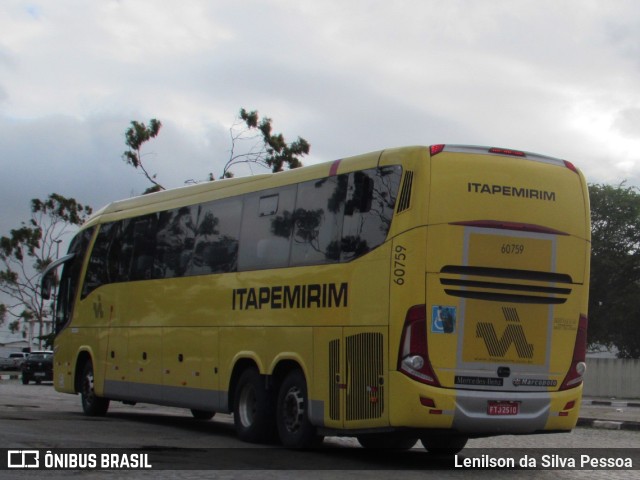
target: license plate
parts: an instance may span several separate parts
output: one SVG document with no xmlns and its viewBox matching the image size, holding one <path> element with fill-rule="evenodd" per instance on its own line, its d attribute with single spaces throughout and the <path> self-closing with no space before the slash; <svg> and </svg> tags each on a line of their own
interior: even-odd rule
<svg viewBox="0 0 640 480">
<path fill-rule="evenodd" d="M 44 377 L 45 375 L 45 373 L 43 372 L 38 372 L 34 373 L 34 376 L 37 377 Z"/>
<path fill-rule="evenodd" d="M 487 414 L 491 416 L 503 416 L 518 415 L 519 411 L 519 402 L 507 401 L 489 401 L 487 408 Z"/>
</svg>

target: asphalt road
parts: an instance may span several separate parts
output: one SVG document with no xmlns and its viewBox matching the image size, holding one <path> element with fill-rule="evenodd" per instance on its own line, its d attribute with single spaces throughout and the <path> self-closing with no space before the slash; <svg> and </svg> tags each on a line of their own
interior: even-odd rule
<svg viewBox="0 0 640 480">
<path fill-rule="evenodd" d="M 128 406 L 113 402 L 108 415 L 102 418 L 87 417 L 82 414 L 79 397 L 55 392 L 50 383 L 23 385 L 18 380 L 0 381 L 0 446 L 13 449 L 70 449 L 74 451 L 89 448 L 107 451 L 114 448 L 123 448 L 130 452 L 149 454 L 155 469 L 151 471 L 130 470 L 88 471 L 0 471 L 1 478 L 40 478 L 46 473 L 46 479 L 81 477 L 86 478 L 269 478 L 388 478 L 394 476 L 409 478 L 511 478 L 557 479 L 559 473 L 564 478 L 640 478 L 639 470 L 581 470 L 573 468 L 558 470 L 525 469 L 485 470 L 455 466 L 455 459 L 439 457 L 424 452 L 419 443 L 410 452 L 396 453 L 368 451 L 360 448 L 355 438 L 326 438 L 322 449 L 311 451 L 291 451 L 272 445 L 248 445 L 236 439 L 231 415 L 216 415 L 212 421 L 196 421 L 188 411 L 149 405 Z M 506 436 L 470 440 L 457 463 L 486 454 L 498 458 L 521 458 L 523 453 L 545 452 L 558 455 L 560 460 L 578 452 L 590 452 L 589 448 L 617 456 L 634 455 L 635 464 L 640 468 L 640 431 L 578 428 L 571 433 L 519 436 Z M 185 471 L 169 470 L 165 468 L 178 468 Z"/>
</svg>

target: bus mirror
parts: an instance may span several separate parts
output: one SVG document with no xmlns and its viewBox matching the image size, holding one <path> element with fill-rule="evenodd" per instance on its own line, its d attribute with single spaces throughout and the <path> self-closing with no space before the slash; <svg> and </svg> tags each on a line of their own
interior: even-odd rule
<svg viewBox="0 0 640 480">
<path fill-rule="evenodd" d="M 51 292 L 53 285 L 53 272 L 49 273 L 49 274 L 42 277 L 41 286 L 41 297 L 45 300 L 49 300 L 51 297 Z"/>
<path fill-rule="evenodd" d="M 67 262 L 74 258 L 75 254 L 73 253 L 65 256 L 53 262 L 46 267 L 42 273 L 41 282 L 40 281 L 41 290 L 40 294 L 43 299 L 47 300 L 51 298 L 51 292 L 56 282 L 56 277 L 55 273 L 57 268 Z"/>
</svg>

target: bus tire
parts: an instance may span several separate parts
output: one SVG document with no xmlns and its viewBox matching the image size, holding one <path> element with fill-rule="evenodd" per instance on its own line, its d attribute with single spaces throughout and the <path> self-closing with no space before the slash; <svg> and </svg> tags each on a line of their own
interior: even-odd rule
<svg viewBox="0 0 640 480">
<path fill-rule="evenodd" d="M 469 438 L 462 436 L 448 435 L 444 436 L 425 437 L 421 438 L 422 445 L 428 452 L 443 455 L 454 455 L 460 452 L 465 446 Z"/>
<path fill-rule="evenodd" d="M 237 383 L 234 396 L 234 423 L 238 437 L 243 441 L 253 443 L 265 442 L 271 440 L 275 435 L 274 404 L 271 393 L 267 389 L 263 380 L 256 368 L 249 368 L 242 373 Z"/>
<path fill-rule="evenodd" d="M 296 368 L 286 376 L 279 389 L 277 404 L 276 422 L 280 439 L 283 445 L 288 448 L 308 448 L 319 446 L 324 439 L 317 434 L 317 428 L 311 424 L 308 415 L 308 399 L 307 384 L 303 372 Z"/>
<path fill-rule="evenodd" d="M 368 449 L 382 449 L 409 450 L 417 443 L 417 438 L 413 437 L 406 437 L 389 433 L 385 433 L 381 434 L 371 434 L 358 436 L 357 439 L 361 446 Z"/>
<path fill-rule="evenodd" d="M 106 414 L 109 407 L 109 399 L 97 396 L 94 389 L 94 372 L 92 362 L 93 361 L 89 360 L 84 364 L 81 380 L 81 399 L 83 411 L 87 416 L 103 416 Z"/>
<path fill-rule="evenodd" d="M 191 409 L 191 413 L 194 419 L 199 420 L 209 420 L 213 418 L 216 412 L 210 411 L 194 409 Z"/>
</svg>

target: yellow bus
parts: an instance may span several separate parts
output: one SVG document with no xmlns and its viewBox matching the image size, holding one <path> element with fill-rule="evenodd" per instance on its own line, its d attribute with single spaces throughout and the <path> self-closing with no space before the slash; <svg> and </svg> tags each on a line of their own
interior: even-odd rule
<svg viewBox="0 0 640 480">
<path fill-rule="evenodd" d="M 205 183 L 115 202 L 94 214 L 72 241 L 68 253 L 43 274 L 43 292 L 49 293 L 53 270 L 63 264 L 57 301 L 54 373 L 55 390 L 80 395 L 86 415 L 105 415 L 110 401 L 151 403 L 190 409 L 196 418 L 209 419 L 217 412 L 232 413 L 239 438 L 252 443 L 279 439 L 286 447 L 310 447 L 329 435 L 355 436 L 364 447 L 411 448 L 419 439 L 427 450 L 460 451 L 470 437 L 569 431 L 577 424 L 585 362 L 590 243 L 588 192 L 582 173 L 567 161 L 516 150 L 454 145 L 390 149 L 279 173 Z"/>
</svg>

